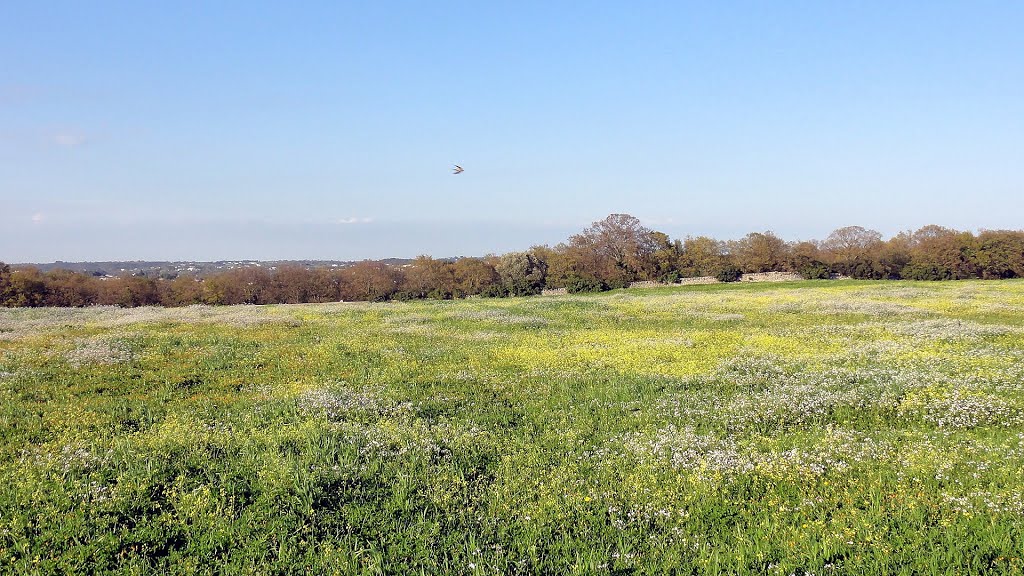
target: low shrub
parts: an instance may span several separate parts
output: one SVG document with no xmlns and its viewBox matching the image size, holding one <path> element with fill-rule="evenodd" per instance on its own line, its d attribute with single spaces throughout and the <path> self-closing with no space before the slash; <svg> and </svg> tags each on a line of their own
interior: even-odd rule
<svg viewBox="0 0 1024 576">
<path fill-rule="evenodd" d="M 813 263 L 809 263 L 796 271 L 806 280 L 820 279 L 829 279 L 831 276 L 831 272 L 828 266 L 820 262 Z"/>
<path fill-rule="evenodd" d="M 608 284 L 601 280 L 596 278 L 588 278 L 574 275 L 567 278 L 565 287 L 567 292 L 573 294 L 579 293 L 598 292 L 607 291 L 609 288 Z"/>
<path fill-rule="evenodd" d="M 724 265 L 715 275 L 716 279 L 721 282 L 735 282 L 740 280 L 742 276 L 742 272 L 741 269 L 733 265 Z"/>
</svg>

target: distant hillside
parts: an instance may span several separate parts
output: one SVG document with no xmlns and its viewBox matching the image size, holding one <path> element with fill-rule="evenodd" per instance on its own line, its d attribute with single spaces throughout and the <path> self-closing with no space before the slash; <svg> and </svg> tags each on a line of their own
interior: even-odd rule
<svg viewBox="0 0 1024 576">
<path fill-rule="evenodd" d="M 61 269 L 98 276 L 143 275 L 151 277 L 175 277 L 179 275 L 205 276 L 237 268 L 260 267 L 272 270 L 285 266 L 297 266 L 309 269 L 318 268 L 346 268 L 358 262 L 355 261 L 310 260 L 270 261 L 248 260 L 229 260 L 212 262 L 192 261 L 114 261 L 80 262 L 27 263 L 13 264 L 12 268 L 23 268 L 34 267 L 44 272 Z M 390 258 L 381 260 L 389 265 L 402 266 L 411 263 L 413 259 Z"/>
</svg>

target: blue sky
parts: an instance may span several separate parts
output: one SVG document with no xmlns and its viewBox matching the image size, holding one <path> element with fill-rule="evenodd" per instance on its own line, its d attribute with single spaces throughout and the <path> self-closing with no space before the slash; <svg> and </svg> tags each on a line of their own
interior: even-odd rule
<svg viewBox="0 0 1024 576">
<path fill-rule="evenodd" d="M 1002 2 L 382 2 L 311 2 L 297 8 L 255 3 L 4 3 L 0 8 L 0 259 L 10 262 L 127 259 L 347 259 L 485 254 L 556 242 L 612 212 L 626 212 L 675 237 L 709 234 L 723 239 L 769 229 L 787 239 L 824 238 L 833 228 L 856 224 L 889 234 L 931 223 L 963 229 L 1024 228 L 1024 2 Z M 460 176 L 449 173 L 454 162 L 466 167 Z"/>
</svg>

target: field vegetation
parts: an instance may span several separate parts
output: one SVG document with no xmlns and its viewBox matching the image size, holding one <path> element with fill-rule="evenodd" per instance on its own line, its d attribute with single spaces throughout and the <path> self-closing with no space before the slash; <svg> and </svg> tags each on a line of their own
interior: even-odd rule
<svg viewBox="0 0 1024 576">
<path fill-rule="evenodd" d="M 652 288 L 552 297 L 217 307 L 0 308 L 0 574 L 47 574 L 1020 574 L 1024 562 L 1024 281 L 997 282 L 838 281 Z"/>
</svg>

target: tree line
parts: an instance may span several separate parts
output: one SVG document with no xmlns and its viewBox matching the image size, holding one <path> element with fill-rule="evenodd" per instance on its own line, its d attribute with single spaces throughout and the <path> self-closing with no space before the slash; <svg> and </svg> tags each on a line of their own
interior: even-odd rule
<svg viewBox="0 0 1024 576">
<path fill-rule="evenodd" d="M 404 267 L 368 260 L 340 269 L 283 266 L 274 270 L 258 267 L 239 268 L 203 277 L 182 275 L 172 279 L 134 274 L 109 279 L 60 269 L 44 273 L 33 267 L 13 269 L 0 261 L 0 305 L 11 307 L 115 305 L 124 307 L 148 305 L 181 306 L 196 304 L 255 304 L 460 298 L 468 296 L 496 297 L 534 295 L 547 288 L 564 288 L 571 293 L 600 291 L 628 286 L 631 282 L 649 280 L 672 283 L 688 277 L 711 276 L 725 282 L 738 280 L 743 273 L 778 271 L 796 272 L 806 279 L 823 279 L 839 275 L 863 279 L 943 280 L 977 278 L 990 279 L 1024 277 L 1024 231 L 982 231 L 978 234 L 931 225 L 884 240 L 879 232 L 853 225 L 835 230 L 823 241 L 786 242 L 770 231 L 750 233 L 738 240 L 722 241 L 704 236 L 675 239 L 643 226 L 635 216 L 613 213 L 556 246 L 536 246 L 527 251 L 445 261 L 422 255 Z"/>
</svg>

